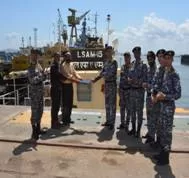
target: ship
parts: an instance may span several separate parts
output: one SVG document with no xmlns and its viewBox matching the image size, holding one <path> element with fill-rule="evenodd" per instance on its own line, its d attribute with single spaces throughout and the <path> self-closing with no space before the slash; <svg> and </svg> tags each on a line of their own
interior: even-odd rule
<svg viewBox="0 0 189 178">
<path fill-rule="evenodd" d="M 181 64 L 185 65 L 189 65 L 189 54 L 185 54 L 181 55 Z"/>
<path fill-rule="evenodd" d="M 41 50 L 41 56 L 39 62 L 45 70 L 49 71 L 49 68 L 52 62 L 52 55 L 56 52 L 63 52 L 67 50 L 71 51 L 72 57 L 72 61 L 75 68 L 83 79 L 90 80 L 97 76 L 99 72 L 103 67 L 104 63 L 103 58 L 105 46 L 102 38 L 97 35 L 97 14 L 95 14 L 95 21 L 94 34 L 88 33 L 87 26 L 87 20 L 86 16 L 90 11 L 90 9 L 77 18 L 76 14 L 77 10 L 69 8 L 68 10 L 72 13 L 67 18 L 68 25 L 71 29 L 68 44 L 68 36 L 67 32 L 66 25 L 62 23 L 62 19 L 61 14 L 59 8 L 58 11 L 59 20 L 58 23 L 58 39 L 56 43 L 52 46 L 48 45 L 44 47 L 37 49 Z M 103 87 L 104 83 L 103 78 L 93 85 L 90 81 L 88 84 L 78 83 L 80 84 L 74 84 L 74 107 L 78 108 L 103 109 L 104 107 L 104 98 Z M 12 60 L 12 66 L 10 71 L 8 75 L 4 76 L 4 81 L 7 87 L 7 92 L 17 90 L 24 87 L 27 88 L 28 86 L 27 71 L 29 64 L 30 59 L 29 58 L 31 46 L 26 48 L 21 48 L 22 52 Z M 48 80 L 44 82 L 45 86 L 45 95 L 44 99 L 46 104 L 49 105 L 50 103 L 50 93 L 49 78 L 46 79 Z M 18 103 L 29 103 L 24 101 L 29 99 L 28 91 L 24 90 L 21 94 L 23 102 Z M 78 35 L 77 25 L 78 27 L 82 21 L 81 35 Z M 118 72 L 119 75 L 119 69 Z"/>
</svg>

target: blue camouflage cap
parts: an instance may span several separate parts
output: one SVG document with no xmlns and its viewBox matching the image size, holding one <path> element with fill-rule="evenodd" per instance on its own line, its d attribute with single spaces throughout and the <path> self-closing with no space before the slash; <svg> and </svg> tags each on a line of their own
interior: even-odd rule
<svg viewBox="0 0 189 178">
<path fill-rule="evenodd" d="M 172 50 L 169 50 L 165 52 L 164 56 L 168 55 L 169 56 L 173 57 L 175 54 L 176 53 Z"/>
<path fill-rule="evenodd" d="M 160 54 L 165 54 L 166 50 L 164 49 L 160 49 L 156 52 L 156 56 L 158 56 Z"/>
<path fill-rule="evenodd" d="M 133 48 L 132 50 L 133 54 L 135 52 L 141 52 L 141 47 L 139 46 L 137 46 Z"/>
</svg>

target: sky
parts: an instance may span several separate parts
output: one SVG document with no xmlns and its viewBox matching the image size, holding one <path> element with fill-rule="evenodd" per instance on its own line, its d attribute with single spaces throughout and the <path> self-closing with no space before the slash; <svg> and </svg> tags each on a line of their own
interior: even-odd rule
<svg viewBox="0 0 189 178">
<path fill-rule="evenodd" d="M 149 50 L 156 51 L 161 48 L 176 50 L 174 51 L 178 54 L 189 54 L 189 0 L 140 0 L 136 1 L 130 0 L 50 0 L 0 0 L 0 50 L 9 49 L 19 49 L 22 43 L 21 42 L 22 37 L 24 37 L 25 46 L 29 45 L 29 36 L 31 36 L 33 46 L 34 42 L 34 34 L 33 29 L 38 28 L 37 37 L 37 45 L 42 46 L 57 41 L 57 23 L 58 17 L 57 8 L 59 8 L 64 22 L 67 25 L 67 16 L 72 14 L 67 8 L 72 8 L 77 10 L 76 15 L 79 16 L 88 10 L 90 10 L 90 15 L 87 16 L 87 23 L 93 27 L 94 27 L 94 14 L 97 13 L 98 21 L 97 20 L 98 35 L 104 39 L 105 44 L 107 41 L 107 28 L 108 24 L 106 18 L 109 13 L 111 16 L 111 20 L 109 26 L 111 33 L 109 36 L 109 44 L 115 46 L 119 52 L 131 51 L 134 46 L 141 46 L 144 54 Z M 56 32 L 56 37 L 53 33 L 54 29 Z M 69 32 L 70 28 L 71 27 L 67 27 Z M 82 28 L 78 25 L 78 29 Z"/>
</svg>

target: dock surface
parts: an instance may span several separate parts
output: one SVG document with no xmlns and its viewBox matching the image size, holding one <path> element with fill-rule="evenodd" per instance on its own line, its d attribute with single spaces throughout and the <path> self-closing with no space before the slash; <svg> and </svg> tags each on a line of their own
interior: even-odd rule
<svg viewBox="0 0 189 178">
<path fill-rule="evenodd" d="M 22 178 L 33 177 L 72 178 L 98 178 L 130 177 L 151 178 L 172 178 L 176 177 L 181 178 L 189 178 L 189 118 L 188 109 L 182 109 L 177 110 L 174 121 L 173 140 L 172 149 L 170 159 L 170 165 L 164 166 L 157 166 L 152 158 L 156 152 L 149 147 L 149 145 L 144 144 L 144 140 L 135 138 L 126 134 L 123 130 L 117 130 L 111 131 L 106 128 L 101 127 L 101 123 L 104 122 L 105 116 L 104 110 L 90 110 L 74 109 L 72 115 L 72 119 L 76 122 L 68 127 L 64 127 L 59 130 L 50 129 L 50 108 L 45 108 L 42 120 L 42 127 L 48 130 L 46 134 L 41 136 L 36 144 L 28 142 L 31 134 L 30 117 L 30 107 L 22 106 L 4 106 L 0 105 L 0 157 L 0 178 L 19 177 L 24 177 Z M 146 120 L 144 120 L 142 131 L 143 136 L 146 132 Z M 119 112 L 117 113 L 116 122 L 116 128 L 120 122 Z"/>
</svg>

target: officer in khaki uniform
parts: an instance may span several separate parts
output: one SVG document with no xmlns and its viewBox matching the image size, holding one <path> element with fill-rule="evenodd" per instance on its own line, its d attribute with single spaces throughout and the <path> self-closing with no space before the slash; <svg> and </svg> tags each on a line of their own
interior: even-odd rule
<svg viewBox="0 0 189 178">
<path fill-rule="evenodd" d="M 73 82 L 79 83 L 82 79 L 79 74 L 78 74 L 74 68 L 74 66 L 72 62 L 71 61 L 72 57 L 70 52 L 68 51 L 69 52 L 65 52 L 64 56 L 64 60 L 62 64 L 61 65 L 61 73 L 66 79 L 61 81 L 62 83 L 62 105 L 63 111 L 62 116 L 62 120 L 64 125 L 68 125 L 68 126 L 72 123 L 74 123 L 75 122 L 71 120 L 71 116 L 73 104 Z"/>
</svg>

